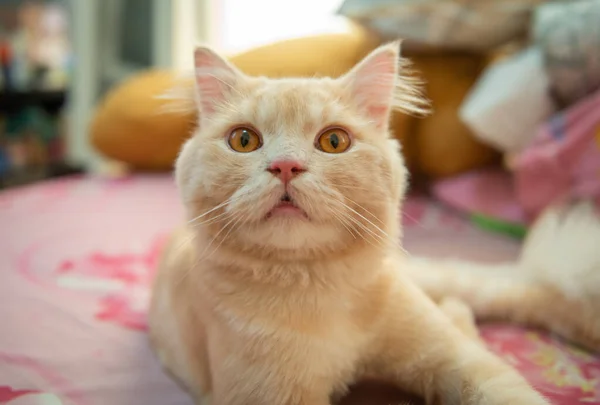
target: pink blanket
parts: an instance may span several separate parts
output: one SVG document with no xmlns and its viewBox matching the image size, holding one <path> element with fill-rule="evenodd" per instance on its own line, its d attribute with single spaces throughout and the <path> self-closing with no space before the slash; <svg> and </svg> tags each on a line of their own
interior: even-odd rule
<svg viewBox="0 0 600 405">
<path fill-rule="evenodd" d="M 43 404 L 48 405 L 191 405 L 189 397 L 162 372 L 149 347 L 145 331 L 145 313 L 148 301 L 148 288 L 165 235 L 182 219 L 182 211 L 170 176 L 139 176 L 120 180 L 104 180 L 81 177 L 66 179 L 0 193 L 0 404 L 21 405 Z M 557 405 L 600 404 L 600 361 L 595 357 L 536 332 L 496 325 L 484 327 L 484 335 L 491 348 L 517 367 L 534 385 Z M 518 247 L 515 242 L 474 229 L 463 219 L 425 199 L 415 197 L 408 200 L 405 211 L 406 247 L 412 252 L 431 255 L 452 255 L 492 261 L 514 257 Z"/>
</svg>

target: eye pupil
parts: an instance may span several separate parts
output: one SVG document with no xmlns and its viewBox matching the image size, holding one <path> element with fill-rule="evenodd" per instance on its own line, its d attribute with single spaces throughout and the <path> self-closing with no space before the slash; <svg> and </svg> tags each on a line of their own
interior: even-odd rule
<svg viewBox="0 0 600 405">
<path fill-rule="evenodd" d="M 250 142 L 250 134 L 247 132 L 249 131 L 244 130 L 240 138 L 240 143 L 243 148 L 246 148 Z"/>
<path fill-rule="evenodd" d="M 333 148 L 336 149 L 338 148 L 340 141 L 339 143 L 339 138 L 337 134 L 336 133 L 332 133 L 329 138 L 330 143 Z"/>
</svg>

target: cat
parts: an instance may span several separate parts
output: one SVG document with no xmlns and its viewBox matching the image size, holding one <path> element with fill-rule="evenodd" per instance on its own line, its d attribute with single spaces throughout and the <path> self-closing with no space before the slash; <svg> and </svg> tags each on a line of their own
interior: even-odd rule
<svg viewBox="0 0 600 405">
<path fill-rule="evenodd" d="M 484 320 L 502 320 L 545 329 L 593 352 L 600 352 L 600 213 L 595 208 L 593 201 L 587 199 L 560 202 L 549 206 L 536 221 L 525 239 L 519 259 L 515 262 L 491 264 L 472 263 L 458 260 L 435 260 L 411 257 L 409 265 L 404 267 L 415 283 L 435 301 L 442 302 L 451 297 L 472 312 L 470 318 Z M 463 309 L 461 316 L 463 324 L 469 320 Z"/>
<path fill-rule="evenodd" d="M 198 129 L 184 145 L 176 162 L 175 177 L 189 221 L 174 233 L 162 257 L 152 295 L 149 323 L 152 344 L 165 369 L 186 387 L 199 405 L 328 405 L 346 393 L 350 384 L 367 377 L 386 381 L 424 398 L 428 404 L 541 405 L 548 402 L 517 372 L 486 349 L 477 338 L 471 312 L 462 300 L 438 296 L 439 307 L 423 292 L 435 287 L 409 269 L 413 262 L 398 243 L 402 231 L 397 217 L 407 187 L 407 174 L 398 142 L 390 135 L 389 120 L 392 109 L 417 112 L 424 110 L 415 86 L 404 74 L 405 61 L 399 56 L 399 43 L 389 43 L 376 49 L 340 78 L 280 79 L 247 76 L 206 46 L 195 49 L 195 100 L 200 112 Z M 414 266 L 429 267 L 425 262 L 415 262 Z"/>
</svg>

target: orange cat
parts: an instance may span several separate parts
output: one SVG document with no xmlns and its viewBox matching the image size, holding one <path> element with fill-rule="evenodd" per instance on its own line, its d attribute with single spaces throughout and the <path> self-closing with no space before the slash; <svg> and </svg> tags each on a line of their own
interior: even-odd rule
<svg viewBox="0 0 600 405">
<path fill-rule="evenodd" d="M 496 405 L 534 405 L 547 403 L 520 375 L 468 335 L 475 333 L 467 310 L 457 301 L 448 300 L 442 305 L 448 316 L 410 279 L 410 261 L 396 243 L 401 235 L 398 213 L 408 180 L 397 142 L 389 135 L 388 122 L 392 107 L 417 112 L 421 109 L 418 94 L 400 72 L 399 44 L 395 43 L 378 48 L 342 78 L 272 80 L 246 76 L 207 48 L 198 48 L 195 53 L 197 102 L 202 113 L 199 128 L 183 148 L 176 165 L 176 179 L 190 222 L 175 234 L 165 252 L 154 289 L 150 318 L 151 339 L 164 366 L 192 392 L 198 404 L 225 405 L 328 405 L 358 379 L 372 377 L 389 382 L 424 397 L 428 403 Z M 464 327 L 461 332 L 451 321 L 451 317 Z"/>
</svg>

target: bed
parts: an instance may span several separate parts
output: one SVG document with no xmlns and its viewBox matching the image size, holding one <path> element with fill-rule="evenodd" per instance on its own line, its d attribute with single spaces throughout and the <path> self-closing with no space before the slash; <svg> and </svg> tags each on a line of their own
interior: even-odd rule
<svg viewBox="0 0 600 405">
<path fill-rule="evenodd" d="M 0 200 L 0 404 L 21 405 L 192 405 L 188 396 L 164 374 L 151 352 L 146 334 L 145 314 L 148 301 L 149 289 L 158 256 L 167 234 L 183 217 L 172 178 L 167 175 L 136 175 L 120 179 L 71 177 L 1 192 Z M 600 359 L 543 333 L 505 325 L 482 325 L 482 333 L 490 348 L 519 369 L 532 384 L 556 405 L 600 404 Z M 406 203 L 404 213 L 405 245 L 409 252 L 432 256 L 456 256 L 477 260 L 496 261 L 514 258 L 518 251 L 518 242 L 476 229 L 459 215 L 424 197 L 411 196 Z M 386 404 L 398 399 L 392 389 L 367 387 L 359 389 L 347 404 Z"/>
</svg>

